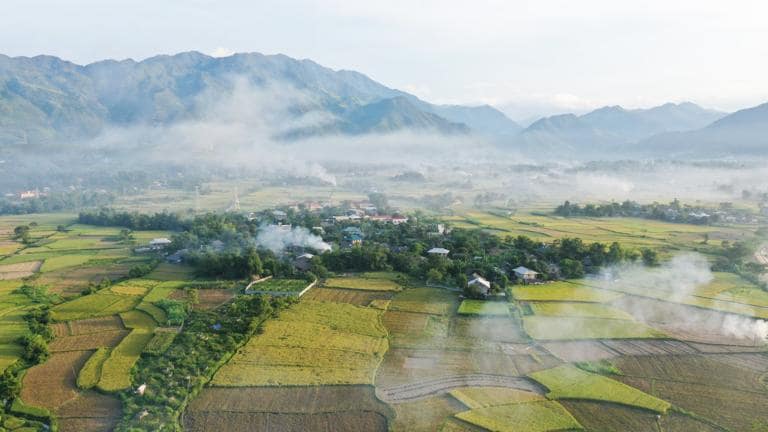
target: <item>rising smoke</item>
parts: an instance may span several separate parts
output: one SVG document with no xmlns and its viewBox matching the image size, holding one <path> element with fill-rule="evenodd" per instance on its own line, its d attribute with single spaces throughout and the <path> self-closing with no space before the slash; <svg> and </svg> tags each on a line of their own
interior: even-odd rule
<svg viewBox="0 0 768 432">
<path fill-rule="evenodd" d="M 634 264 L 623 265 L 606 268 L 592 281 L 600 286 L 634 294 L 620 299 L 615 305 L 633 315 L 636 319 L 649 325 L 678 335 L 698 337 L 703 340 L 717 340 L 721 338 L 730 338 L 750 342 L 764 342 L 768 340 L 768 322 L 739 315 L 713 311 L 680 304 L 692 299 L 707 301 L 704 297 L 697 297 L 698 290 L 714 280 L 708 261 L 701 254 L 688 253 L 675 256 L 671 260 L 656 268 L 649 268 Z"/>
<path fill-rule="evenodd" d="M 331 246 L 327 243 L 319 236 L 313 234 L 307 229 L 303 227 L 293 227 L 280 225 L 262 225 L 255 240 L 258 246 L 269 250 L 276 254 L 280 254 L 290 247 L 299 247 L 312 249 L 318 252 L 325 252 L 330 250 Z"/>
</svg>

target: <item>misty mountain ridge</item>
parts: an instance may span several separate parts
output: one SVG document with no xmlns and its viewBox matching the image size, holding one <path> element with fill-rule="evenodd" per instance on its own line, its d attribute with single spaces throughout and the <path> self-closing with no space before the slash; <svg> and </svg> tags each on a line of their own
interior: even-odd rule
<svg viewBox="0 0 768 432">
<path fill-rule="evenodd" d="M 70 150 L 69 142 L 82 142 L 114 129 L 151 128 L 198 122 L 226 125 L 231 116 L 246 123 L 258 119 L 259 138 L 293 141 L 319 136 L 381 134 L 405 131 L 450 136 L 482 135 L 505 148 L 533 157 L 591 159 L 631 157 L 708 157 L 715 155 L 764 153 L 768 108 L 764 105 L 729 115 L 687 102 L 666 104 L 647 109 L 626 109 L 620 106 L 606 106 L 582 115 L 566 114 L 542 118 L 524 129 L 492 106 L 435 105 L 400 90 L 389 88 L 356 71 L 328 69 L 310 60 L 299 60 L 283 55 L 247 53 L 218 58 L 192 51 L 173 55 L 159 55 L 143 60 L 104 60 L 82 66 L 52 56 L 16 57 L 0 56 L 0 144 L 3 149 Z"/>
<path fill-rule="evenodd" d="M 187 52 L 174 55 L 161 55 L 142 60 L 105 60 L 82 66 L 50 56 L 11 58 L 0 54 L 0 142 L 13 145 L 48 143 L 94 136 L 110 126 L 165 125 L 196 118 L 201 115 L 200 95 L 232 92 L 232 79 L 239 76 L 255 86 L 284 85 L 302 92 L 302 104 L 291 108 L 297 115 L 315 110 L 337 118 L 336 124 L 300 128 L 282 135 L 295 138 L 320 133 L 384 133 L 407 129 L 445 133 L 516 133 L 521 127 L 490 106 L 473 107 L 433 105 L 407 93 L 386 87 L 357 72 L 325 68 L 310 60 L 297 60 L 284 55 L 238 54 L 217 59 L 197 52 Z"/>
<path fill-rule="evenodd" d="M 664 132 L 693 130 L 707 126 L 727 114 L 705 109 L 688 101 L 678 104 L 670 103 L 647 109 L 626 109 L 620 106 L 606 106 L 582 115 L 566 114 L 543 118 L 533 123 L 519 134 L 514 141 L 514 145 L 525 152 L 542 151 L 558 151 L 578 153 L 621 151 L 636 142 Z"/>
<path fill-rule="evenodd" d="M 711 158 L 749 156 L 765 156 L 768 152 L 768 102 L 758 106 L 741 110 L 722 118 L 703 128 L 693 131 L 666 133 L 654 136 L 640 142 L 636 145 L 634 150 L 639 153 L 644 152 L 662 153 L 674 157 L 699 157 L 706 156 Z"/>
</svg>

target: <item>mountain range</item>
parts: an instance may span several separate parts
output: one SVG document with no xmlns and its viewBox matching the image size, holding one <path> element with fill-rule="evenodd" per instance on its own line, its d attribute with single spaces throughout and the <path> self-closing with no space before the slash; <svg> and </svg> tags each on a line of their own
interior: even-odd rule
<svg viewBox="0 0 768 432">
<path fill-rule="evenodd" d="M 666 104 L 648 109 L 627 109 L 617 106 L 604 107 L 580 116 L 568 114 L 543 118 L 524 128 L 491 106 L 435 105 L 406 92 L 387 87 L 358 72 L 326 68 L 310 60 L 298 60 L 286 56 L 248 53 L 216 58 L 196 52 L 187 52 L 174 55 L 161 55 L 142 60 L 107 60 L 84 65 L 78 65 L 52 56 L 14 57 L 0 56 L 0 148 L 37 149 L 66 146 L 68 142 L 94 137 L 111 127 L 160 126 L 196 120 L 210 115 L 206 97 L 235 93 L 235 79 L 244 80 L 254 88 L 280 87 L 293 89 L 302 95 L 288 107 L 289 114 L 300 120 L 308 113 L 320 113 L 325 121 L 296 124 L 276 134 L 276 139 L 293 140 L 328 134 L 356 135 L 407 130 L 453 135 L 479 134 L 491 138 L 500 145 L 526 154 L 582 158 L 615 155 L 703 157 L 716 154 L 765 154 L 768 119 L 768 104 L 730 114 L 706 109 L 692 103 Z M 282 97 L 279 93 L 252 102 L 268 106 Z"/>
</svg>

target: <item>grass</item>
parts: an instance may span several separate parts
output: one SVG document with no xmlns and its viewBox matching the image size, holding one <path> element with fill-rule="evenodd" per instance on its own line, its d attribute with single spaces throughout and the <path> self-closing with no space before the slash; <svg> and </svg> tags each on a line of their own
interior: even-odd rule
<svg viewBox="0 0 768 432">
<path fill-rule="evenodd" d="M 274 278 L 252 285 L 251 289 L 255 291 L 278 292 L 284 292 L 297 293 L 305 289 L 310 284 L 306 280 L 298 279 L 276 279 Z"/>
<path fill-rule="evenodd" d="M 577 283 L 565 281 L 536 285 L 512 286 L 512 295 L 516 300 L 525 301 L 566 301 L 589 302 L 595 302 L 599 303 L 612 301 L 622 297 L 623 294 L 588 286 L 581 285 Z"/>
<path fill-rule="evenodd" d="M 463 315 L 490 316 L 509 316 L 509 304 L 505 302 L 494 302 L 479 300 L 463 300 L 458 309 L 458 314 Z"/>
<path fill-rule="evenodd" d="M 572 430 L 579 430 L 583 429 L 573 416 L 558 403 L 553 401 L 538 401 L 534 402 L 519 403 L 480 408 L 456 414 L 455 417 L 471 424 L 490 431 L 509 432 L 538 432 Z"/>
<path fill-rule="evenodd" d="M 363 277 L 347 277 L 343 278 L 330 278 L 325 281 L 325 287 L 363 290 L 384 291 L 398 291 L 402 289 L 397 283 L 390 279 Z"/>
<path fill-rule="evenodd" d="M 601 304 L 591 303 L 550 302 L 531 302 L 530 306 L 535 315 L 543 316 L 570 317 L 599 318 L 625 320 L 634 320 L 631 315 L 621 310 Z"/>
<path fill-rule="evenodd" d="M 213 385 L 224 386 L 253 386 L 347 384 L 372 384 L 374 372 L 387 349 L 386 331 L 380 321 L 380 310 L 339 303 L 303 301 L 280 315 L 278 319 L 269 321 L 265 324 L 263 333 L 255 336 L 214 376 Z"/>
<path fill-rule="evenodd" d="M 599 318 L 539 316 L 535 315 L 523 317 L 524 328 L 531 338 L 539 340 L 566 340 L 589 339 L 629 339 L 662 338 L 666 335 L 636 321 Z"/>
<path fill-rule="evenodd" d="M 548 388 L 547 397 L 551 399 L 581 399 L 615 403 L 645 409 L 663 414 L 671 407 L 669 403 L 622 383 L 606 377 L 585 371 L 571 365 L 564 365 L 550 369 L 533 373 L 529 376 Z"/>
<path fill-rule="evenodd" d="M 81 389 L 89 389 L 95 387 L 98 383 L 100 379 L 103 366 L 104 363 L 110 355 L 111 348 L 107 347 L 103 347 L 96 350 L 89 358 L 77 376 L 77 387 Z"/>
<path fill-rule="evenodd" d="M 131 369 L 138 359 L 147 343 L 152 339 L 153 334 L 142 330 L 134 330 L 124 338 L 119 345 L 112 350 L 109 356 L 103 364 L 101 376 L 98 383 L 98 388 L 103 391 L 112 392 L 123 390 L 131 387 Z"/>
</svg>

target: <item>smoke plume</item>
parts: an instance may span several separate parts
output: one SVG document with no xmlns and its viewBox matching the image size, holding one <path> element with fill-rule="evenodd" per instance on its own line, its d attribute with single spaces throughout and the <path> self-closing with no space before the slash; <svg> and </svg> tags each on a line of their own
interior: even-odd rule
<svg viewBox="0 0 768 432">
<path fill-rule="evenodd" d="M 327 243 L 319 236 L 313 234 L 307 229 L 303 227 L 296 227 L 273 225 L 266 225 L 261 227 L 255 240 L 258 246 L 269 250 L 277 254 L 282 253 L 286 248 L 293 247 L 300 247 L 309 248 L 321 253 L 330 250 L 331 246 Z"/>
</svg>

